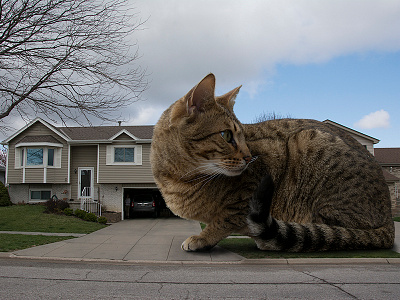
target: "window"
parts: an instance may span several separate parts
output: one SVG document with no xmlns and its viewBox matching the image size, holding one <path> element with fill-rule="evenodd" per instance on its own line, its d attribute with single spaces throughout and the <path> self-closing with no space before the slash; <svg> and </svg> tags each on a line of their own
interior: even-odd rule
<svg viewBox="0 0 400 300">
<path fill-rule="evenodd" d="M 51 191 L 49 190 L 31 190 L 30 193 L 30 200 L 33 201 L 46 201 L 50 199 L 51 197 Z"/>
<path fill-rule="evenodd" d="M 48 161 L 47 165 L 50 166 L 54 166 L 54 149 L 48 149 Z"/>
<path fill-rule="evenodd" d="M 15 168 L 39 168 L 48 167 L 61 168 L 61 148 L 35 147 L 22 147 L 15 151 Z"/>
<path fill-rule="evenodd" d="M 135 166 L 142 165 L 142 145 L 129 145 L 125 144 L 123 145 L 107 145 L 106 150 L 106 165 L 124 165 L 126 166 L 130 165 Z"/>
<path fill-rule="evenodd" d="M 34 166 L 43 165 L 43 148 L 28 148 L 26 152 L 26 164 L 29 166 Z"/>
<path fill-rule="evenodd" d="M 116 148 L 118 147 L 114 148 L 114 162 L 134 162 L 134 148 Z"/>
</svg>

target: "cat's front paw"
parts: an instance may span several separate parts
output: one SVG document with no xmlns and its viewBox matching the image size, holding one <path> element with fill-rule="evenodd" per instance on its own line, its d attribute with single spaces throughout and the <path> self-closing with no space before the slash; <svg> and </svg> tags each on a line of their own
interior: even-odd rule
<svg viewBox="0 0 400 300">
<path fill-rule="evenodd" d="M 204 251 L 209 249 L 213 247 L 215 245 L 209 245 L 205 239 L 198 236 L 191 236 L 184 241 L 181 246 L 182 249 L 189 252 L 194 251 Z"/>
</svg>

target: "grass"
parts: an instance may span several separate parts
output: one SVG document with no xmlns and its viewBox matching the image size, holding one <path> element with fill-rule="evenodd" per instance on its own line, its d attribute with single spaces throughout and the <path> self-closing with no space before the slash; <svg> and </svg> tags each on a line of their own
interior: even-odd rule
<svg viewBox="0 0 400 300">
<path fill-rule="evenodd" d="M 279 252 L 277 251 L 262 251 L 257 248 L 255 242 L 250 238 L 231 238 L 222 240 L 218 245 L 230 251 L 238 254 L 246 258 L 251 259 L 274 258 L 400 258 L 400 253 L 398 253 L 389 249 L 369 250 L 336 251 L 335 251 L 304 253 Z M 400 222 L 400 217 L 394 217 L 394 221 Z M 201 228 L 204 229 L 206 225 L 201 223 Z"/>
<path fill-rule="evenodd" d="M 32 247 L 56 242 L 64 240 L 74 238 L 72 237 L 49 236 L 37 235 L 32 235 L 10 234 L 0 234 L 0 252 L 7 252 L 11 251 L 24 249 Z"/>
<path fill-rule="evenodd" d="M 82 233 L 87 234 L 98 230 L 107 226 L 98 223 L 85 221 L 72 216 L 49 214 L 43 213 L 46 207 L 39 205 L 12 205 L 14 206 L 0 207 L 0 231 L 13 231 L 36 232 L 63 233 Z M 0 234 L 0 252 L 5 252 L 24 249 L 31 247 L 60 241 L 72 238 L 72 237 L 47 236 L 39 235 L 5 234 Z"/>
<path fill-rule="evenodd" d="M 14 206 L 0 207 L 0 231 L 14 231 L 37 232 L 66 233 L 90 233 L 105 227 L 106 226 L 98 223 L 85 221 L 72 216 L 49 214 L 42 213 L 46 207 L 39 205 L 12 205 Z"/>
<path fill-rule="evenodd" d="M 230 251 L 249 259 L 255 259 L 270 258 L 274 259 L 279 258 L 400 258 L 400 253 L 398 253 L 389 249 L 371 250 L 334 251 L 305 253 L 296 253 L 272 251 L 262 251 L 257 248 L 255 242 L 249 238 L 231 238 L 222 240 L 218 245 Z"/>
</svg>

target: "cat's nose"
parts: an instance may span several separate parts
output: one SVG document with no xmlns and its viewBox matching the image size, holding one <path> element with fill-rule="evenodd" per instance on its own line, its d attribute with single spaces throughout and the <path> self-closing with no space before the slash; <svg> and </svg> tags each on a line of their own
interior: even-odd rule
<svg viewBox="0 0 400 300">
<path fill-rule="evenodd" d="M 251 156 L 246 156 L 242 158 L 245 160 L 246 164 L 250 163 L 250 162 L 252 158 Z"/>
</svg>

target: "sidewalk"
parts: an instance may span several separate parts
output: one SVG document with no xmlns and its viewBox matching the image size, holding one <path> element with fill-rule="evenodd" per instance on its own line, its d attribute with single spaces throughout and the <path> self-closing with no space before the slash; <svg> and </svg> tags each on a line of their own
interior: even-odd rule
<svg viewBox="0 0 400 300">
<path fill-rule="evenodd" d="M 125 220 L 114 224 L 90 234 L 78 238 L 30 248 L 13 252 L 13 255 L 20 257 L 64 259 L 83 259 L 134 261 L 164 261 L 168 262 L 177 261 L 228 262 L 237 262 L 243 260 L 243 257 L 228 251 L 219 247 L 214 247 L 211 251 L 205 252 L 186 252 L 181 249 L 181 244 L 187 237 L 200 233 L 201 229 L 198 222 L 185 220 L 174 217 L 170 218 L 148 219 L 139 219 Z"/>
<path fill-rule="evenodd" d="M 88 260 L 144 262 L 217 262 L 234 263 L 245 261 L 252 263 L 241 256 L 216 246 L 208 252 L 186 252 L 181 249 L 181 244 L 187 237 L 201 233 L 199 222 L 173 218 L 160 218 L 158 219 L 140 219 L 124 220 L 92 233 L 77 238 L 22 250 L 14 251 L 10 256 L 29 258 Z M 347 263 L 356 259 L 291 259 L 292 263 L 338 263 L 342 262 Z M 400 252 L 400 222 L 395 222 L 396 234 L 394 251 Z M 359 259 L 362 262 L 387 262 L 387 259 Z M 291 263 L 286 259 L 274 259 L 272 263 Z M 400 259 L 389 259 L 393 262 L 400 262 Z M 254 260 L 255 264 L 265 260 Z M 70 236 L 72 234 L 61 234 Z"/>
</svg>

